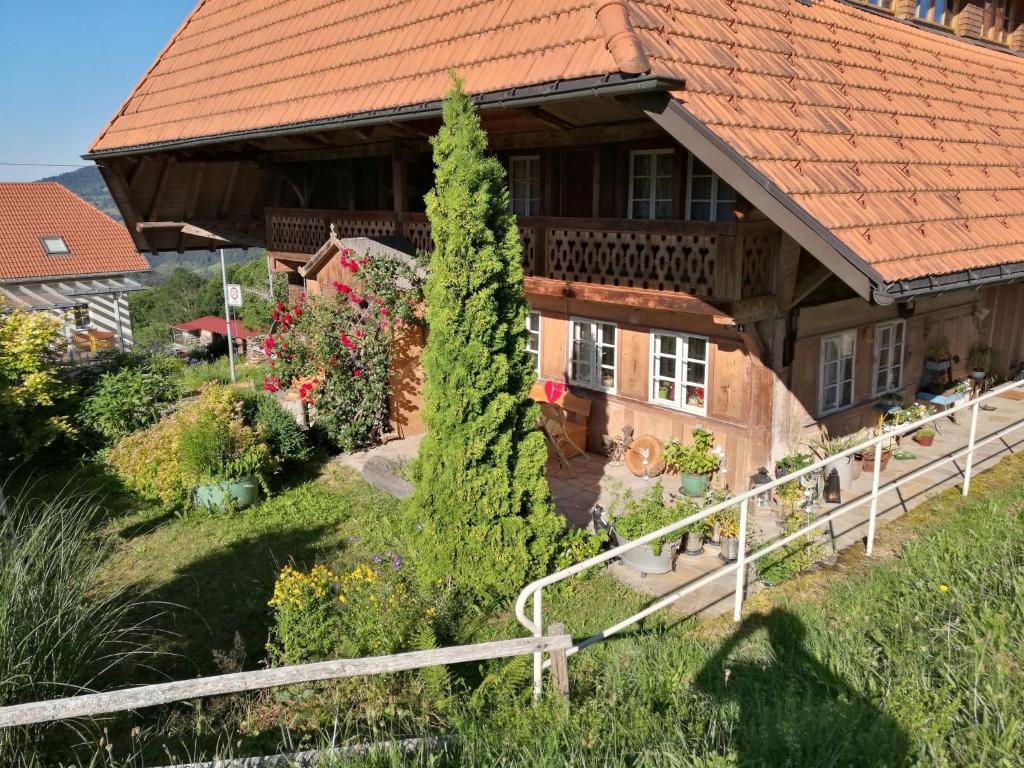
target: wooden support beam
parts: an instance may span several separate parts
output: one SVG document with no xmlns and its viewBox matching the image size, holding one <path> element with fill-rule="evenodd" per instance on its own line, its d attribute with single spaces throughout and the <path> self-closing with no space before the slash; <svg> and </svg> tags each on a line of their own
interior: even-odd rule
<svg viewBox="0 0 1024 768">
<path fill-rule="evenodd" d="M 566 650 L 558 649 L 550 652 L 551 664 L 551 676 L 554 690 L 568 703 L 570 690 Z M 565 624 L 556 622 L 549 626 L 549 636 L 563 636 L 567 634 Z"/>
<path fill-rule="evenodd" d="M 660 310 L 700 315 L 725 319 L 729 318 L 729 313 L 699 297 L 687 294 L 636 288 L 572 282 L 536 277 L 527 277 L 524 281 L 524 290 L 529 294 L 602 303 L 608 303 L 644 309 Z"/>
<path fill-rule="evenodd" d="M 551 113 L 539 106 L 532 106 L 524 109 L 525 112 L 539 121 L 557 130 L 570 130 L 579 127 Z"/>
<path fill-rule="evenodd" d="M 240 163 L 236 161 L 232 165 L 229 172 L 228 180 L 218 213 L 218 218 L 224 218 L 230 205 L 238 175 Z"/>
<path fill-rule="evenodd" d="M 818 263 L 813 270 L 800 279 L 794 288 L 791 305 L 789 306 L 797 306 L 826 281 L 832 276 L 832 272 L 822 265 Z"/>
<path fill-rule="evenodd" d="M 793 305 L 793 294 L 797 283 L 799 267 L 802 249 L 799 243 L 783 232 L 781 240 L 778 266 L 776 272 L 776 294 L 779 308 L 784 312 L 789 310 Z"/>
<path fill-rule="evenodd" d="M 161 169 L 157 184 L 152 197 L 149 203 L 145 217 L 148 220 L 152 219 L 155 213 L 157 205 L 163 193 L 169 175 L 171 170 L 176 164 L 176 158 L 172 155 L 168 155 Z"/>
<path fill-rule="evenodd" d="M 777 309 L 775 296 L 769 295 L 761 295 L 733 302 L 731 306 L 731 316 L 735 324 L 749 324 L 771 318 Z"/>
</svg>

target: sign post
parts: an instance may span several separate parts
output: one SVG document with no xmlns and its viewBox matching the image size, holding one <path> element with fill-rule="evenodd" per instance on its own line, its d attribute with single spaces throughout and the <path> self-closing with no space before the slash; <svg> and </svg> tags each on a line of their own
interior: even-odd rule
<svg viewBox="0 0 1024 768">
<path fill-rule="evenodd" d="M 225 306 L 226 332 L 229 356 L 230 377 L 233 384 L 236 380 L 231 321 L 230 306 L 241 306 L 242 302 L 240 285 L 226 283 L 226 270 L 224 249 L 219 250 L 220 257 Z"/>
</svg>

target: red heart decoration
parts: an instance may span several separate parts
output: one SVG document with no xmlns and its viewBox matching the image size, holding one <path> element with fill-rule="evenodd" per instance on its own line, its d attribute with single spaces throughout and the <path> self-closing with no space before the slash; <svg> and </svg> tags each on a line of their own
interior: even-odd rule
<svg viewBox="0 0 1024 768">
<path fill-rule="evenodd" d="M 565 384 L 551 380 L 547 380 L 544 385 L 544 390 L 549 403 L 554 403 L 565 393 L 566 389 Z"/>
</svg>

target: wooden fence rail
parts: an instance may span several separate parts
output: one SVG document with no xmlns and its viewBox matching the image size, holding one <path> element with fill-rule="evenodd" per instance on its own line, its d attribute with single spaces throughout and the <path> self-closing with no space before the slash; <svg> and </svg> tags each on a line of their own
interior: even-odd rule
<svg viewBox="0 0 1024 768">
<path fill-rule="evenodd" d="M 506 640 L 357 659 L 344 659 L 135 687 L 122 690 L 16 705 L 0 708 L 0 727 L 20 726 L 134 710 L 190 699 L 271 688 L 294 684 L 412 670 L 428 667 L 541 653 L 562 654 L 573 645 L 571 636 L 565 634 Z"/>
</svg>

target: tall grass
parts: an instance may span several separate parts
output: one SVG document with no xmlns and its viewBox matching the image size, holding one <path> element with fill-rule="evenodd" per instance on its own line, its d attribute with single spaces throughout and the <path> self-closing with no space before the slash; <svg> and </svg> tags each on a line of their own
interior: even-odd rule
<svg viewBox="0 0 1024 768">
<path fill-rule="evenodd" d="M 104 512 L 92 497 L 75 493 L 67 488 L 55 495 L 40 497 L 32 485 L 6 500 L 5 509 L 0 505 L 0 706 L 72 695 L 85 690 L 95 690 L 118 679 L 123 668 L 146 661 L 152 636 L 150 624 L 153 605 L 126 591 L 99 594 L 95 589 L 100 571 L 109 553 L 110 544 L 95 532 Z M 0 730 L 0 765 L 39 765 L 43 755 L 81 731 L 81 723 L 49 727 Z"/>
<path fill-rule="evenodd" d="M 186 392 L 193 392 L 198 390 L 205 384 L 212 382 L 226 384 L 230 383 L 230 368 L 228 356 L 224 356 L 212 361 L 191 364 L 186 366 L 180 375 L 181 388 Z M 261 389 L 265 378 L 272 371 L 266 363 L 250 363 L 241 358 L 236 358 L 236 380 L 240 382 L 249 382 L 257 389 Z"/>
</svg>

